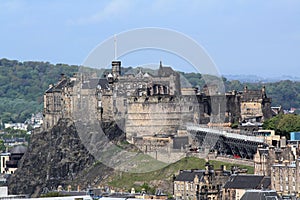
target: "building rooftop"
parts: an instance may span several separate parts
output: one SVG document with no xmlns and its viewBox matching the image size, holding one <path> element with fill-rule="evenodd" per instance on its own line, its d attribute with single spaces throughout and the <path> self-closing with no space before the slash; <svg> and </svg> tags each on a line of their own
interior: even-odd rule
<svg viewBox="0 0 300 200">
<path fill-rule="evenodd" d="M 183 170 L 185 171 L 180 171 L 180 173 L 175 179 L 175 181 L 194 181 L 195 177 L 198 176 L 200 180 L 203 175 L 205 172 L 205 170 Z"/>
<path fill-rule="evenodd" d="M 247 190 L 243 196 L 242 196 L 241 200 L 272 200 L 279 200 L 280 198 L 276 192 L 275 190 Z"/>
<path fill-rule="evenodd" d="M 240 174 L 235 174 L 231 176 L 224 186 L 224 188 L 239 189 L 255 189 L 268 188 L 271 183 L 270 177 L 261 176 L 259 175 L 243 175 L 245 174 L 238 175 Z"/>
<path fill-rule="evenodd" d="M 47 93 L 56 92 L 60 92 L 64 86 L 66 86 L 68 83 L 68 79 L 64 78 L 61 80 L 55 85 L 49 88 L 46 92 Z"/>
</svg>

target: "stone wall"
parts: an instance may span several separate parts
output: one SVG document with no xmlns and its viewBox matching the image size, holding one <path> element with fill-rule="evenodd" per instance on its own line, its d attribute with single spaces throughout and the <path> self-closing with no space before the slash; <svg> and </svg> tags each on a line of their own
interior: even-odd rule
<svg viewBox="0 0 300 200">
<path fill-rule="evenodd" d="M 132 141 L 132 137 L 139 137 L 148 135 L 163 134 L 176 134 L 180 126 L 184 126 L 188 122 L 197 123 L 199 120 L 199 105 L 196 97 L 189 97 L 161 96 L 152 96 L 148 97 L 133 97 L 128 99 L 127 106 L 127 113 L 125 122 L 126 130 L 126 137 L 128 141 Z"/>
</svg>

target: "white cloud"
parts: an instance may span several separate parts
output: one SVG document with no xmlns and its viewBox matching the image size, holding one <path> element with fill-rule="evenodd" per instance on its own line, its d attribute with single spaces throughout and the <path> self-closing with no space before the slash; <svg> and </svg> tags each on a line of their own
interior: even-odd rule
<svg viewBox="0 0 300 200">
<path fill-rule="evenodd" d="M 132 2 L 134 1 L 118 0 L 115 0 L 111 1 L 107 4 L 101 9 L 98 12 L 94 13 L 91 15 L 79 18 L 80 19 L 70 21 L 72 25 L 73 24 L 79 25 L 90 24 L 99 23 L 106 20 L 110 19 L 123 18 L 132 8 Z"/>
</svg>

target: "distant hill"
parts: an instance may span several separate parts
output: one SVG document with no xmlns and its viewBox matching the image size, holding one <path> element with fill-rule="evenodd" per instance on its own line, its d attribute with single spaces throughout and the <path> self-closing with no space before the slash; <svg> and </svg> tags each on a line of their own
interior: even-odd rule
<svg viewBox="0 0 300 200">
<path fill-rule="evenodd" d="M 31 114 L 42 110 L 43 94 L 50 84 L 56 83 L 59 79 L 62 73 L 72 77 L 74 72 L 78 71 L 78 66 L 72 66 L 64 64 L 58 64 L 54 65 L 47 62 L 35 62 L 31 61 L 25 62 L 20 62 L 15 60 L 1 59 L 0 62 L 0 117 L 3 123 L 6 122 L 24 122 Z"/>
<path fill-rule="evenodd" d="M 2 123 L 11 122 L 24 122 L 26 118 L 30 117 L 31 113 L 42 111 L 43 95 L 44 91 L 48 88 L 50 84 L 56 83 L 60 78 L 60 74 L 71 76 L 78 71 L 79 66 L 63 64 L 52 64 L 48 62 L 41 62 L 33 61 L 21 62 L 14 60 L 9 60 L 4 58 L 0 60 L 0 118 Z M 264 84 L 267 89 L 267 95 L 272 98 L 273 102 L 272 105 L 276 106 L 281 105 L 286 109 L 293 107 L 300 108 L 300 81 L 295 81 L 287 80 L 275 82 L 250 81 L 234 80 L 223 78 L 227 90 L 243 90 L 244 86 L 247 85 L 249 89 L 260 89 Z M 195 87 L 202 88 L 205 82 L 200 73 L 190 73 L 180 72 L 181 76 L 185 77 L 189 84 Z M 124 74 L 136 71 L 137 69 L 131 67 L 127 68 L 122 68 Z"/>
<path fill-rule="evenodd" d="M 231 81 L 233 80 L 237 80 L 243 83 L 259 83 L 257 82 L 266 83 L 277 82 L 285 80 L 296 81 L 300 82 L 300 77 L 288 76 L 270 77 L 263 77 L 255 75 L 223 75 L 227 80 Z"/>
</svg>

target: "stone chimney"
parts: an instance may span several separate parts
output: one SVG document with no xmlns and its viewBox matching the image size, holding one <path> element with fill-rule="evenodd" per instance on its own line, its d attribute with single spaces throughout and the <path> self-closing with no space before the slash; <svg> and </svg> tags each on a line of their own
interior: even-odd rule
<svg viewBox="0 0 300 200">
<path fill-rule="evenodd" d="M 285 148 L 286 146 L 286 138 L 284 135 L 282 138 L 281 136 L 280 143 L 280 148 Z"/>
<path fill-rule="evenodd" d="M 121 74 L 121 61 L 112 61 L 112 73 L 114 80 L 117 80 L 118 78 Z"/>
</svg>

